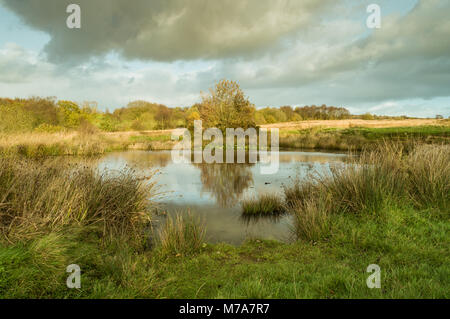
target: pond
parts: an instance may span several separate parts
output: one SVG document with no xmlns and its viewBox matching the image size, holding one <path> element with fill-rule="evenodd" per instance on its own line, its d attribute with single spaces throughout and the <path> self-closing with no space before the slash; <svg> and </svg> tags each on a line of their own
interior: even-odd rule
<svg viewBox="0 0 450 319">
<path fill-rule="evenodd" d="M 159 212 L 164 212 L 157 218 L 164 219 L 164 213 L 173 214 L 189 212 L 203 221 L 206 227 L 206 234 L 208 242 L 225 242 L 233 244 L 238 244 L 250 238 L 272 239 L 282 241 L 289 241 L 291 236 L 292 222 L 288 215 L 275 219 L 262 218 L 249 221 L 241 218 L 241 203 L 243 199 L 256 197 L 257 195 L 266 193 L 283 195 L 283 186 L 289 186 L 297 179 L 305 178 L 311 172 L 328 170 L 331 163 L 342 163 L 348 155 L 343 154 L 312 152 L 280 152 L 278 173 L 271 175 L 262 175 L 260 171 L 260 163 L 248 164 L 213 164 L 173 163 L 170 151 L 128 151 L 108 154 L 100 159 L 99 168 L 118 170 L 131 166 L 137 169 L 138 173 L 147 174 L 153 170 L 157 169 L 158 192 L 164 194 L 157 199 Z"/>
</svg>

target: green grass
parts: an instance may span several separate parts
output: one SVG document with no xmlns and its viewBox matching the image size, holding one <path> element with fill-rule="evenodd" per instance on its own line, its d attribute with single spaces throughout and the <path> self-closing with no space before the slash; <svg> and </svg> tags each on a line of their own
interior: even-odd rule
<svg viewBox="0 0 450 319">
<path fill-rule="evenodd" d="M 337 218 L 335 233 L 327 242 L 309 243 L 303 241 L 291 244 L 262 241 L 254 241 L 237 248 L 226 245 L 215 245 L 193 259 L 182 261 L 172 260 L 167 267 L 168 273 L 165 278 L 173 280 L 164 289 L 163 297 L 236 298 L 424 298 L 448 297 L 450 292 L 448 257 L 442 257 L 446 250 L 448 223 L 430 222 L 425 213 L 419 213 L 407 209 L 390 211 L 391 218 L 387 220 L 390 229 L 387 233 L 385 223 L 359 220 L 353 217 L 349 219 Z M 367 266 L 373 263 L 380 265 L 382 273 L 382 290 L 369 290 L 365 282 L 368 275 L 366 271 Z M 431 238 L 426 238 L 425 234 L 430 234 Z"/>
<path fill-rule="evenodd" d="M 145 142 L 151 142 L 158 141 L 162 142 L 171 141 L 171 135 L 137 135 L 135 136 L 131 136 L 129 141 L 142 143 Z"/>
<path fill-rule="evenodd" d="M 327 241 L 312 242 L 300 241 L 290 244 L 259 240 L 249 241 L 238 247 L 223 244 L 203 245 L 196 254 L 188 256 L 166 255 L 157 250 L 136 251 L 125 245 L 116 243 L 107 247 L 100 246 L 94 236 L 82 233 L 60 236 L 51 234 L 29 242 L 0 247 L 0 291 L 3 298 L 173 298 L 450 298 L 450 273 L 448 249 L 449 221 L 435 219 L 427 210 L 420 211 L 410 208 L 386 209 L 383 219 L 362 219 L 355 216 L 334 216 L 332 234 Z M 81 289 L 68 289 L 65 285 L 67 275 L 64 268 L 70 263 L 76 263 L 82 268 Z M 366 287 L 367 266 L 374 263 L 381 267 L 381 289 L 370 289 Z"/>
<path fill-rule="evenodd" d="M 285 149 L 318 149 L 341 150 L 360 150 L 370 147 L 376 147 L 377 144 L 384 141 L 400 142 L 404 144 L 422 142 L 430 144 L 438 144 L 443 143 L 448 144 L 450 139 L 450 126 L 416 126 L 414 127 L 369 128 L 358 127 L 345 129 L 331 128 L 316 128 L 301 130 L 292 130 L 282 131 L 280 135 L 280 148 Z"/>
<path fill-rule="evenodd" d="M 285 188 L 285 196 L 289 211 L 294 217 L 297 238 L 305 240 L 319 240 L 328 238 L 330 234 L 330 227 L 334 215 L 355 216 L 372 219 L 382 218 L 386 211 L 398 207 L 414 207 L 418 209 L 429 209 L 430 213 L 448 220 L 450 216 L 450 147 L 434 145 L 417 145 L 412 149 L 407 148 L 400 144 L 385 144 L 380 146 L 375 150 L 365 151 L 358 157 L 354 157 L 345 165 L 330 167 L 330 174 L 318 174 L 311 176 L 305 181 L 298 181 L 293 185 Z"/>
<path fill-rule="evenodd" d="M 267 194 L 263 194 L 256 198 L 250 199 L 243 201 L 242 206 L 242 213 L 243 217 L 254 217 L 275 216 L 279 216 L 285 212 L 283 199 L 278 195 Z"/>
<path fill-rule="evenodd" d="M 424 137 L 435 136 L 450 137 L 450 126 L 418 126 L 414 127 L 400 127 L 378 128 L 354 128 L 341 130 L 343 135 L 360 135 L 365 137 L 371 140 L 377 139 L 388 138 L 405 138 Z"/>
</svg>

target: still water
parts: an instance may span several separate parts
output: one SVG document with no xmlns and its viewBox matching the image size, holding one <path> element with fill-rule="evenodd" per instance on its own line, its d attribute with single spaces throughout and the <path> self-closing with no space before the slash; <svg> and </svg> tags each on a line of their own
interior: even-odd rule
<svg viewBox="0 0 450 319">
<path fill-rule="evenodd" d="M 308 173 L 319 172 L 329 169 L 330 165 L 343 162 L 347 156 L 342 154 L 311 152 L 280 152 L 278 173 L 271 175 L 261 175 L 260 170 L 260 163 L 250 164 L 213 164 L 177 163 L 172 162 L 171 151 L 128 151 L 107 154 L 99 162 L 99 169 L 119 170 L 129 166 L 134 167 L 139 173 L 146 174 L 158 169 L 156 178 L 160 195 L 157 200 L 159 205 L 158 211 L 170 214 L 182 213 L 188 211 L 202 220 L 206 227 L 207 241 L 212 242 L 225 242 L 233 244 L 238 244 L 249 238 L 273 239 L 283 241 L 289 241 L 291 236 L 292 222 L 289 216 L 284 216 L 276 220 L 264 218 L 250 221 L 241 218 L 241 203 L 243 199 L 256 197 L 257 195 L 266 193 L 283 195 L 283 186 L 291 185 L 297 179 L 307 178 Z M 160 218 L 165 219 L 163 214 Z"/>
</svg>

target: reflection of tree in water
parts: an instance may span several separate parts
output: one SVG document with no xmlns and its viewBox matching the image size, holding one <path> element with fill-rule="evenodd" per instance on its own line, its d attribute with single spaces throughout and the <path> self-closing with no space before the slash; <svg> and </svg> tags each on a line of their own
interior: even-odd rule
<svg viewBox="0 0 450 319">
<path fill-rule="evenodd" d="M 253 177 L 250 169 L 253 164 L 205 164 L 195 164 L 201 170 L 201 178 L 203 191 L 207 191 L 212 193 L 215 196 L 217 203 L 223 207 L 230 207 L 238 203 L 243 193 L 253 182 Z"/>
<path fill-rule="evenodd" d="M 136 167 L 140 169 L 145 169 L 157 167 L 162 168 L 166 166 L 170 163 L 171 159 L 171 152 L 130 152 L 123 155 L 126 160 L 131 166 Z"/>
</svg>

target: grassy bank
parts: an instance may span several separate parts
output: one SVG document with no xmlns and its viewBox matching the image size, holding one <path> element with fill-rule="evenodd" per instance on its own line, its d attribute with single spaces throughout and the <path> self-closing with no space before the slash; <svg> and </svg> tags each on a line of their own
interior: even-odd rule
<svg viewBox="0 0 450 319">
<path fill-rule="evenodd" d="M 148 234 L 149 210 L 152 204 L 143 199 L 155 192 L 129 171 L 120 176 L 101 175 L 86 167 L 71 166 L 69 170 L 51 163 L 3 159 L 0 166 L 0 216 L 2 236 L 0 247 L 0 296 L 4 298 L 137 298 L 437 298 L 450 298 L 449 216 L 450 150 L 448 146 L 421 145 L 412 149 L 390 146 L 378 151 L 365 152 L 354 164 L 335 168 L 327 175 L 318 176 L 306 183 L 300 183 L 286 189 L 284 206 L 295 220 L 292 243 L 255 240 L 249 241 L 238 247 L 222 244 L 205 243 L 203 227 L 200 222 L 187 217 L 171 219 L 154 235 Z M 81 266 L 81 289 L 67 289 L 65 267 L 75 263 Z M 368 264 L 378 264 L 381 268 L 382 289 L 369 289 L 366 285 Z"/>
<path fill-rule="evenodd" d="M 408 208 L 418 210 L 427 210 L 430 217 L 448 221 L 450 216 L 450 147 L 441 145 L 415 145 L 412 149 L 406 148 L 400 144 L 385 144 L 372 151 L 365 151 L 358 157 L 353 159 L 345 166 L 332 166 L 329 174 L 317 174 L 302 182 L 297 181 L 294 185 L 285 188 L 285 195 L 286 203 L 295 219 L 297 237 L 307 240 L 319 240 L 329 237 L 334 218 L 354 215 L 360 218 L 368 218 L 384 222 L 390 210 Z"/>
<path fill-rule="evenodd" d="M 298 130 L 287 128 L 280 130 L 280 142 L 279 144 L 281 149 L 313 149 L 336 150 L 357 150 L 359 151 L 365 148 L 375 147 L 381 142 L 386 141 L 407 144 L 420 142 L 430 144 L 449 144 L 450 140 L 450 125 L 443 125 L 441 126 L 423 126 L 401 127 L 383 127 L 379 128 L 367 127 L 337 128 L 324 128 L 318 127 Z"/>
<path fill-rule="evenodd" d="M 326 241 L 313 242 L 301 241 L 290 244 L 268 241 L 250 241 L 238 247 L 222 244 L 213 245 L 205 244 L 197 251 L 189 255 L 172 254 L 168 255 L 157 249 L 140 251 L 120 242 L 112 243 L 106 246 L 99 244 L 97 238 L 86 231 L 72 229 L 73 233 L 51 234 L 25 242 L 1 246 L 0 251 L 0 297 L 39 298 L 448 298 L 450 294 L 448 248 L 448 222 L 432 219 L 427 211 L 418 211 L 410 209 L 393 209 L 385 211 L 391 216 L 383 222 L 351 216 L 336 220 L 333 235 Z M 382 273 L 382 289 L 368 289 L 366 285 L 366 267 L 373 263 L 380 265 Z M 82 271 L 81 280 L 81 289 L 68 289 L 65 284 L 67 275 L 64 268 L 73 263 L 80 265 Z"/>
<path fill-rule="evenodd" d="M 73 131 L 71 132 L 45 133 L 22 133 L 0 134 L 0 154 L 13 155 L 18 155 L 33 158 L 39 158 L 51 156 L 63 156 L 67 155 L 88 156 L 103 154 L 113 151 L 130 150 L 171 150 L 174 144 L 171 140 L 171 135 L 167 131 L 145 132 L 119 132 L 115 133 L 93 132 Z"/>
<path fill-rule="evenodd" d="M 155 131 L 103 132 L 88 128 L 72 131 L 49 133 L 42 132 L 24 133 L 0 133 L 0 154 L 14 154 L 34 158 L 51 156 L 66 155 L 88 156 L 102 154 L 113 151 L 130 150 L 172 150 L 176 142 L 171 140 L 171 130 Z M 448 121 L 444 120 L 439 122 L 442 125 L 398 127 L 383 127 L 379 128 L 367 127 L 336 128 L 330 127 L 295 128 L 289 126 L 280 128 L 280 149 L 307 149 L 330 150 L 361 150 L 368 147 L 375 146 L 382 141 L 394 141 L 406 144 L 410 143 L 421 142 L 430 144 L 449 143 L 450 139 L 450 126 Z M 333 121 L 321 121 L 329 126 Z M 315 121 L 314 124 L 320 124 L 320 121 Z M 208 144 L 205 140 L 204 145 Z"/>
</svg>

